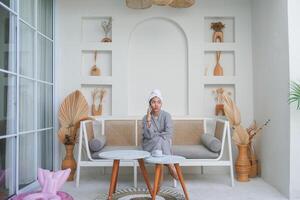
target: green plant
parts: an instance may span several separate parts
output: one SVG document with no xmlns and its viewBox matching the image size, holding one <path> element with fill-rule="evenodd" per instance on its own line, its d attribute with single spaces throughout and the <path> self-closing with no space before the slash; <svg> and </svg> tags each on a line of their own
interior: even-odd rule
<svg viewBox="0 0 300 200">
<path fill-rule="evenodd" d="M 297 83 L 293 81 L 292 80 L 290 86 L 290 91 L 289 98 L 288 100 L 289 104 L 294 103 L 296 102 L 297 104 L 297 109 L 300 109 L 300 84 Z"/>
</svg>

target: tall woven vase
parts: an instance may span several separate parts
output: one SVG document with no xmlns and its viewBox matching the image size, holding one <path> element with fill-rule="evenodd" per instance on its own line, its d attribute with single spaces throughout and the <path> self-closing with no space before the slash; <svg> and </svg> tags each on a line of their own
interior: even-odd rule
<svg viewBox="0 0 300 200">
<path fill-rule="evenodd" d="M 74 177 L 76 169 L 76 162 L 74 158 L 73 152 L 74 148 L 75 145 L 73 144 L 69 144 L 71 145 L 65 145 L 66 153 L 66 155 L 63 161 L 62 162 L 62 168 L 63 170 L 69 168 L 71 169 L 71 172 L 68 178 L 68 181 L 73 181 L 74 179 Z"/>
<path fill-rule="evenodd" d="M 250 162 L 248 156 L 248 145 L 238 145 L 238 148 L 239 152 L 238 157 L 236 161 L 235 168 L 236 166 L 237 179 L 238 181 L 245 182 L 249 181 L 250 166 Z"/>
<path fill-rule="evenodd" d="M 248 157 L 250 161 L 250 168 L 249 177 L 252 178 L 256 177 L 258 174 L 258 161 L 256 157 L 255 150 L 254 152 L 254 147 L 252 142 L 250 142 L 248 146 Z"/>
</svg>

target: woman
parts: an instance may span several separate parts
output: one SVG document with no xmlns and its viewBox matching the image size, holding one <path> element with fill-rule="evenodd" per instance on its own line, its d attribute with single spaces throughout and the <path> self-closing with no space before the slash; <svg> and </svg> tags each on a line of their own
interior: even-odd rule
<svg viewBox="0 0 300 200">
<path fill-rule="evenodd" d="M 148 100 L 149 102 L 149 107 L 147 113 L 143 119 L 143 141 L 142 146 L 144 150 L 151 153 L 156 150 L 161 150 L 164 155 L 171 155 L 171 143 L 173 132 L 173 124 L 171 116 L 168 112 L 161 110 L 162 104 L 162 96 L 160 90 L 156 89 L 152 91 Z M 168 165 L 168 168 L 173 178 L 178 179 L 174 165 Z"/>
</svg>

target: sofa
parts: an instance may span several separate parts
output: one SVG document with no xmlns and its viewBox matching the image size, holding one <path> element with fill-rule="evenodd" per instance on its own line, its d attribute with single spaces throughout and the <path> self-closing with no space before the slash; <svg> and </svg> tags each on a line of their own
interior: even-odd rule
<svg viewBox="0 0 300 200">
<path fill-rule="evenodd" d="M 180 166 L 225 166 L 229 167 L 230 174 L 231 186 L 234 186 L 234 181 L 232 157 L 230 129 L 229 123 L 226 119 L 212 118 L 173 117 L 174 131 L 172 141 L 172 151 L 174 155 L 184 156 L 186 159 Z M 142 117 L 98 117 L 91 120 L 82 121 L 79 132 L 79 141 L 77 165 L 77 169 L 76 186 L 79 187 L 80 171 L 80 167 L 103 167 L 112 166 L 112 160 L 107 160 L 99 158 L 98 154 L 101 152 L 118 149 L 134 150 L 141 149 L 142 135 Z M 219 152 L 212 151 L 200 140 L 203 138 L 203 134 L 209 134 L 220 140 L 221 148 Z M 90 141 L 100 135 L 105 136 L 106 142 L 105 146 L 98 152 L 92 152 L 89 148 L 89 141 Z M 137 169 L 138 165 L 137 161 L 121 161 L 120 166 L 128 166 L 133 167 L 134 172 L 133 179 L 135 188 L 137 185 Z M 228 148 L 228 157 L 224 153 L 225 147 Z M 85 160 L 82 153 L 86 154 L 86 159 Z"/>
</svg>

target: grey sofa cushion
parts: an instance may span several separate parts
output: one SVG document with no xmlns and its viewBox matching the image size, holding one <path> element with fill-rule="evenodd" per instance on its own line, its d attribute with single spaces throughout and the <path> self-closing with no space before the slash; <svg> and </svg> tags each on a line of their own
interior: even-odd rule
<svg viewBox="0 0 300 200">
<path fill-rule="evenodd" d="M 218 157 L 219 155 L 219 154 L 208 150 L 205 146 L 201 145 L 174 145 L 172 148 L 174 156 L 175 155 L 177 155 L 182 156 L 188 159 L 214 159 Z"/>
<path fill-rule="evenodd" d="M 89 148 L 91 152 L 97 152 L 101 150 L 105 145 L 106 144 L 106 140 L 105 136 L 100 136 L 102 137 L 94 138 L 93 139 L 89 141 Z"/>
<path fill-rule="evenodd" d="M 212 135 L 208 134 L 204 134 L 202 135 L 201 136 L 201 141 L 205 147 L 209 149 L 209 150 L 213 152 L 218 153 L 221 151 L 222 145 L 221 141 Z"/>
<path fill-rule="evenodd" d="M 105 146 L 104 148 L 97 152 L 92 153 L 92 155 L 91 155 L 93 159 L 102 159 L 99 157 L 99 153 L 108 151 L 117 150 L 141 150 L 143 149 L 139 146 Z"/>
</svg>

